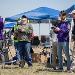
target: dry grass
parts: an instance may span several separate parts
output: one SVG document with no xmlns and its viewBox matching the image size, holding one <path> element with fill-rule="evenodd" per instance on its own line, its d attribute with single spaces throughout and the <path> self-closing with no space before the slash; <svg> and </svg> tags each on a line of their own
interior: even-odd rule
<svg viewBox="0 0 75 75">
<path fill-rule="evenodd" d="M 49 68 L 46 68 L 45 65 L 37 63 L 33 63 L 33 67 L 29 67 L 28 68 L 27 63 L 24 68 L 20 68 L 16 65 L 12 65 L 11 67 L 11 65 L 7 66 L 6 64 L 5 69 L 1 69 L 1 66 L 0 69 L 0 75 L 69 75 L 67 74 L 71 75 L 75 75 L 74 73 L 60 72 L 53 72 L 53 70 Z"/>
<path fill-rule="evenodd" d="M 1 64 L 0 67 L 0 75 L 75 75 L 74 73 L 60 72 L 53 72 L 53 70 L 49 68 L 45 67 L 45 64 L 39 63 L 33 63 L 33 67 L 28 68 L 28 66 L 26 63 L 24 68 L 19 68 L 18 65 L 5 65 L 5 68 L 3 69 L 1 69 Z M 11 53 L 10 51 L 9 53 L 9 57 L 11 60 L 11 56 L 10 53 L 14 56 L 15 54 L 15 50 L 12 48 L 14 47 L 10 47 Z M 34 48 L 34 49 L 37 54 L 37 50 L 39 53 L 41 50 L 41 48 L 37 49 L 39 48 Z"/>
</svg>

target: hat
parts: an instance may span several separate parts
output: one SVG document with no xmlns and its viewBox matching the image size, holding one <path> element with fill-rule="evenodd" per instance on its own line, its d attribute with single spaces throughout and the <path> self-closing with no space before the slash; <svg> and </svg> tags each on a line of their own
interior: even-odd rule
<svg viewBox="0 0 75 75">
<path fill-rule="evenodd" d="M 59 15 L 62 16 L 60 15 L 65 16 L 66 14 L 66 13 L 63 9 L 63 11 L 61 11 Z"/>
<path fill-rule="evenodd" d="M 21 19 L 22 18 L 27 18 L 27 16 L 26 15 L 22 15 Z"/>
</svg>

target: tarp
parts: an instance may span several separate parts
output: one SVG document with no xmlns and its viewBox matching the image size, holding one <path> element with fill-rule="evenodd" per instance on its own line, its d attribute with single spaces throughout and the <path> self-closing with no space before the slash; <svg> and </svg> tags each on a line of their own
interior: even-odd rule
<svg viewBox="0 0 75 75">
<path fill-rule="evenodd" d="M 75 11 L 75 5 L 72 5 L 72 6 L 65 10 L 67 14 L 70 14 L 74 9 Z"/>
<path fill-rule="evenodd" d="M 57 10 L 46 7 L 41 7 L 27 12 L 26 12 L 16 15 L 9 17 L 8 17 L 4 20 L 9 21 L 15 21 L 23 15 L 25 15 L 30 19 L 35 19 L 33 20 L 37 19 L 38 20 L 43 19 L 56 18 L 59 16 L 59 11 Z"/>
<path fill-rule="evenodd" d="M 4 28 L 10 28 L 14 27 L 16 23 L 14 22 L 8 22 L 10 23 L 5 23 L 4 26 Z"/>
</svg>

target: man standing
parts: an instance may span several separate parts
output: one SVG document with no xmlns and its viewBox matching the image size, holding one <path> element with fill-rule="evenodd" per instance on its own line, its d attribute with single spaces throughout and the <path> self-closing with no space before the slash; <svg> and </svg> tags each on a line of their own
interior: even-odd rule
<svg viewBox="0 0 75 75">
<path fill-rule="evenodd" d="M 66 19 L 66 13 L 63 11 L 61 11 L 60 15 L 60 19 L 61 19 L 58 24 L 56 28 L 54 30 L 55 33 L 57 33 L 58 42 L 57 47 L 57 51 L 59 63 L 59 70 L 63 70 L 63 63 L 62 54 L 62 50 L 64 50 L 67 60 L 67 71 L 70 71 L 71 62 L 70 61 L 69 48 L 69 34 L 70 26 L 68 22 L 69 21 L 64 20 Z"/>
<path fill-rule="evenodd" d="M 14 27 L 14 37 L 15 35 L 17 40 L 18 40 L 17 44 L 18 42 L 18 47 L 17 47 L 19 51 L 20 58 L 19 62 L 20 60 L 20 62 L 19 66 L 23 68 L 25 63 L 25 60 L 30 68 L 31 65 L 32 67 L 32 60 L 30 51 L 31 45 L 31 41 L 33 30 L 32 26 L 29 24 L 28 23 L 28 19 L 24 14 L 21 19 L 21 21 L 20 25 L 17 25 L 15 29 Z"/>
</svg>

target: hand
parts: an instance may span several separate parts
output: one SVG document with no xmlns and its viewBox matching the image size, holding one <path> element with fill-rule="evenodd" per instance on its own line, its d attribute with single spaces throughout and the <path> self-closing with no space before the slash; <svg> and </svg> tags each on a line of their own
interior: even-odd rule
<svg viewBox="0 0 75 75">
<path fill-rule="evenodd" d="M 20 30 L 23 32 L 26 30 L 24 29 Z"/>
<path fill-rule="evenodd" d="M 60 28 L 56 27 L 55 30 L 56 31 L 60 31 Z"/>
<path fill-rule="evenodd" d="M 19 32 L 22 32 L 22 30 L 20 29 L 16 30 Z"/>
</svg>

